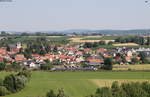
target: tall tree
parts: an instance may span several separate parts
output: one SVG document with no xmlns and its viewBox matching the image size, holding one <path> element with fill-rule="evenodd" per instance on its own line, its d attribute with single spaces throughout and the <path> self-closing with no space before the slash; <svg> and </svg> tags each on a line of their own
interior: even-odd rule
<svg viewBox="0 0 150 97">
<path fill-rule="evenodd" d="M 102 66 L 102 69 L 107 70 L 112 70 L 113 66 L 112 67 L 113 63 L 112 58 L 107 58 L 105 59 L 104 60 L 104 66 Z"/>
</svg>

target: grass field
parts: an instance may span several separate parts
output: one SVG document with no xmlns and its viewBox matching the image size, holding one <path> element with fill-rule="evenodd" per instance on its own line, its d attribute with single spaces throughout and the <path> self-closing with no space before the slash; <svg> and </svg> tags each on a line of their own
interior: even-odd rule
<svg viewBox="0 0 150 97">
<path fill-rule="evenodd" d="M 64 88 L 65 92 L 71 97 L 84 97 L 90 94 L 95 92 L 96 88 L 103 86 L 109 86 L 114 81 L 124 82 L 133 81 L 145 81 L 150 80 L 150 72 L 34 72 L 33 71 L 31 80 L 28 84 L 27 87 L 20 92 L 18 93 L 6 96 L 7 97 L 31 97 L 44 96 L 46 92 L 50 89 L 54 89 L 55 91 L 59 88 Z M 0 76 L 1 78 L 11 73 L 5 72 L 0 72 Z"/>
</svg>

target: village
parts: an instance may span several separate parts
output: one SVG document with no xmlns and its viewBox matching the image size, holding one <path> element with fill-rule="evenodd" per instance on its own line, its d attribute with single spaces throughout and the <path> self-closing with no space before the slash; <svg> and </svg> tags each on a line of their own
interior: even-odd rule
<svg viewBox="0 0 150 97">
<path fill-rule="evenodd" d="M 11 65 L 13 63 L 18 63 L 22 68 L 31 69 L 41 69 L 41 67 L 45 65 L 42 65 L 48 63 L 48 66 L 49 64 L 51 68 L 48 68 L 48 70 L 98 70 L 103 66 L 105 65 L 105 59 L 112 59 L 112 64 L 115 65 L 119 65 L 138 64 L 147 63 L 148 65 L 150 58 L 150 48 L 140 48 L 140 47 L 137 49 L 125 47 L 116 47 L 115 49 L 111 49 L 99 48 L 96 50 L 92 50 L 92 48 L 85 48 L 84 49 L 83 44 L 71 46 L 70 45 L 58 46 L 56 52 L 52 52 L 44 54 L 45 55 L 36 54 L 36 53 L 31 55 L 31 58 L 26 58 L 23 53 L 22 55 L 20 52 L 21 49 L 22 51 L 22 44 L 19 42 L 15 43 L 17 44 L 9 44 L 8 47 L 1 47 L 0 50 L 0 61 L 1 63 L 4 62 Z M 9 50 L 8 48 L 9 46 Z"/>
</svg>

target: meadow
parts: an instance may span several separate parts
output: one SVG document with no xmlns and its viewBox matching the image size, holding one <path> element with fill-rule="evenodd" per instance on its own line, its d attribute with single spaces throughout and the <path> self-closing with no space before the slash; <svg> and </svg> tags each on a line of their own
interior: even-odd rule
<svg viewBox="0 0 150 97">
<path fill-rule="evenodd" d="M 124 82 L 133 81 L 149 81 L 150 79 L 150 72 L 44 72 L 41 71 L 37 72 L 32 72 L 32 77 L 26 88 L 22 90 L 22 91 L 15 94 L 9 95 L 5 97 L 35 97 L 44 96 L 46 92 L 50 89 L 54 89 L 56 91 L 60 88 L 64 88 L 65 91 L 67 95 L 68 95 L 71 97 L 84 97 L 90 94 L 95 92 L 96 88 L 104 86 L 109 86 L 114 81 Z M 7 75 L 11 73 L 9 72 L 0 72 L 0 77 L 2 78 Z"/>
</svg>

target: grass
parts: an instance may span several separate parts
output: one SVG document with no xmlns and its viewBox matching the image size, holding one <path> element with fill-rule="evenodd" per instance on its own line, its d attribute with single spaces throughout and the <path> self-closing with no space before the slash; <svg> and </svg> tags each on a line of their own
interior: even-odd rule
<svg viewBox="0 0 150 97">
<path fill-rule="evenodd" d="M 95 92 L 96 88 L 100 87 L 98 86 L 103 86 L 109 84 L 113 81 L 118 80 L 118 81 L 129 80 L 150 80 L 150 72 L 34 72 L 33 71 L 31 80 L 28 84 L 27 87 L 20 92 L 18 93 L 6 96 L 7 97 L 31 97 L 44 96 L 46 92 L 50 89 L 54 89 L 55 91 L 59 88 L 64 88 L 65 92 L 71 97 L 84 97 L 90 94 Z M 7 72 L 0 72 L 0 77 L 3 77 L 9 74 L 11 74 Z"/>
</svg>

